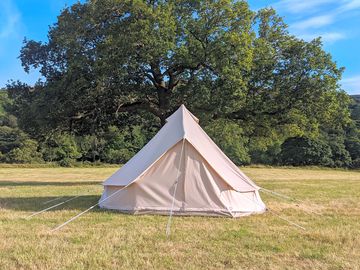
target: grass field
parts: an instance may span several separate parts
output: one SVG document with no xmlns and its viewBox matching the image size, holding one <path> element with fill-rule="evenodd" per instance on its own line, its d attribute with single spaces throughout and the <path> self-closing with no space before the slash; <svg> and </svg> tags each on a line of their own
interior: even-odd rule
<svg viewBox="0 0 360 270">
<path fill-rule="evenodd" d="M 267 168 L 244 168 L 243 170 L 259 185 L 301 200 L 301 204 L 291 202 L 261 194 L 267 206 L 288 219 L 306 227 L 306 232 L 294 227 L 269 212 L 238 219 L 194 217 L 174 217 L 171 236 L 168 240 L 165 235 L 167 216 L 135 216 L 97 209 L 81 217 L 55 233 L 48 232 L 53 228 L 98 201 L 102 188 L 100 183 L 117 168 L 0 168 L 0 269 L 127 269 L 131 268 L 144 269 L 220 269 L 224 268 L 247 269 L 360 269 L 360 172 L 334 170 Z M 76 195 L 80 197 L 58 208 L 34 217 L 30 220 L 24 219 L 31 213 Z M 44 202 L 63 196 L 65 198 L 46 204 Z"/>
</svg>

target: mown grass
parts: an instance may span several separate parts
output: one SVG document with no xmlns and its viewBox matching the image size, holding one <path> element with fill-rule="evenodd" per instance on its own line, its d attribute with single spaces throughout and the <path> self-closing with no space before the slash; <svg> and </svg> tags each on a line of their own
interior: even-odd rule
<svg viewBox="0 0 360 270">
<path fill-rule="evenodd" d="M 312 169 L 258 168 L 243 168 L 244 172 L 248 175 L 259 185 L 288 195 L 302 201 L 302 203 L 285 201 L 262 193 L 262 198 L 273 211 L 305 227 L 306 231 L 300 230 L 288 224 L 269 212 L 239 219 L 195 217 L 174 217 L 171 236 L 168 240 L 165 235 L 167 216 L 135 216 L 97 209 L 81 217 L 61 230 L 54 233 L 48 231 L 98 201 L 102 189 L 101 182 L 117 168 L 0 168 L 0 269 L 171 269 L 221 269 L 225 268 L 246 269 L 360 269 L 360 172 Z M 24 218 L 33 212 L 76 195 L 83 196 L 57 208 L 28 220 Z M 44 202 L 63 196 L 63 198 L 48 204 Z"/>
</svg>

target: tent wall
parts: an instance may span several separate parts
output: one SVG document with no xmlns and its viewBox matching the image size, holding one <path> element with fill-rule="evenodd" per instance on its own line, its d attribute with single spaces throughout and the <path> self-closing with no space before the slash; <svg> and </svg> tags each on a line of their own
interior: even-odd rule
<svg viewBox="0 0 360 270">
<path fill-rule="evenodd" d="M 234 189 L 241 192 L 248 192 L 257 190 L 260 188 L 248 178 L 220 149 L 211 139 L 200 126 L 197 122 L 197 118 L 195 117 L 182 105 L 178 110 L 167 119 L 167 122 L 151 140 L 132 158 L 119 170 L 107 179 L 103 185 L 122 186 L 127 185 L 137 180 L 165 154 L 177 143 L 185 139 L 193 145 L 195 149 L 199 152 L 223 180 L 229 184 Z"/>
<path fill-rule="evenodd" d="M 175 185 L 176 178 L 178 177 L 178 184 L 175 196 L 175 202 L 173 210 L 175 215 L 192 215 L 229 216 L 236 217 L 264 211 L 265 207 L 257 191 L 253 191 L 240 193 L 236 191 L 223 180 L 190 143 L 185 140 L 184 143 L 180 141 L 171 148 L 136 181 L 120 192 L 116 195 L 100 204 L 101 207 L 134 213 L 168 214 L 171 208 Z M 123 187 L 117 186 L 105 185 L 102 200 Z"/>
</svg>

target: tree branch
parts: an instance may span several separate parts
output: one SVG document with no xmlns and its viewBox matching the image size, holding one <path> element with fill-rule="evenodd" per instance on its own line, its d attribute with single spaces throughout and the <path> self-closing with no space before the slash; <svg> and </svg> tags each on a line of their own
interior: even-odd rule
<svg viewBox="0 0 360 270">
<path fill-rule="evenodd" d="M 128 103 L 120 103 L 116 111 L 116 116 L 118 116 L 118 113 L 123 112 L 133 112 L 139 110 L 145 110 L 160 118 L 164 117 L 163 116 L 163 113 L 156 106 L 153 102 L 145 101 L 134 101 L 136 102 Z"/>
</svg>

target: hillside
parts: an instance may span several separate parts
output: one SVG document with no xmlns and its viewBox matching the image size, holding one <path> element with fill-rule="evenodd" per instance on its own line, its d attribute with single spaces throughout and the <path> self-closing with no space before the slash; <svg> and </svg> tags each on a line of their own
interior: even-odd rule
<svg viewBox="0 0 360 270">
<path fill-rule="evenodd" d="M 351 114 L 351 118 L 355 121 L 358 128 L 360 128 L 360 95 L 351 95 L 351 96 L 353 100 L 353 104 L 350 105 Z"/>
<path fill-rule="evenodd" d="M 360 102 L 360 95 L 350 95 L 356 102 Z"/>
</svg>

